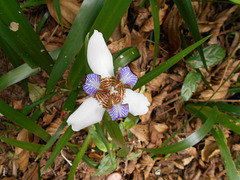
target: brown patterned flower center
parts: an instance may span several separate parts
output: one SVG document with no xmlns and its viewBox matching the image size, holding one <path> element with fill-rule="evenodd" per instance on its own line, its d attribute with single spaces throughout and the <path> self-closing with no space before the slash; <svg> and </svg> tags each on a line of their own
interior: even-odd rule
<svg viewBox="0 0 240 180">
<path fill-rule="evenodd" d="M 100 84 L 99 89 L 96 94 L 95 97 L 98 102 L 105 108 L 108 109 L 117 104 L 121 104 L 123 100 L 125 92 L 124 86 L 120 80 L 119 76 L 118 75 L 115 77 L 107 78 L 103 78 L 100 80 Z"/>
</svg>

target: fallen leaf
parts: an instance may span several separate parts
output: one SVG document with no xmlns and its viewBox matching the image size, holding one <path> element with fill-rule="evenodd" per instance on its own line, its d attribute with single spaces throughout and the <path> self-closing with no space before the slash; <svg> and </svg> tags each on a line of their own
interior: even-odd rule
<svg viewBox="0 0 240 180">
<path fill-rule="evenodd" d="M 136 125 L 129 130 L 141 141 L 146 142 L 148 143 L 150 139 L 149 136 L 149 132 L 148 125 L 138 125 L 138 124 Z"/>
<path fill-rule="evenodd" d="M 23 149 L 16 147 L 15 149 L 15 153 L 18 157 L 18 160 L 15 161 L 19 164 L 20 168 L 21 171 L 25 172 L 28 166 L 30 155 L 29 151 L 27 151 Z M 16 139 L 20 141 L 29 142 L 30 140 L 31 133 L 25 129 L 22 129 L 19 133 Z"/>
<path fill-rule="evenodd" d="M 211 99 L 211 100 L 222 99 L 226 99 L 226 96 L 228 92 L 228 90 L 231 84 L 228 80 L 218 91 Z M 213 88 L 211 89 L 215 90 L 213 91 L 209 89 L 202 92 L 201 93 L 200 98 L 202 98 L 206 100 L 210 100 L 209 99 L 213 94 L 219 87 L 219 85 L 215 85 L 211 87 Z"/>
<path fill-rule="evenodd" d="M 62 19 L 63 25 L 64 26 L 68 28 L 70 28 L 73 23 L 74 20 L 80 8 L 80 4 L 76 1 L 78 0 L 60 0 L 60 6 Z M 51 15 L 55 20 L 56 21 L 60 24 L 60 22 L 56 12 L 53 0 L 47 0 L 47 6 Z"/>
</svg>

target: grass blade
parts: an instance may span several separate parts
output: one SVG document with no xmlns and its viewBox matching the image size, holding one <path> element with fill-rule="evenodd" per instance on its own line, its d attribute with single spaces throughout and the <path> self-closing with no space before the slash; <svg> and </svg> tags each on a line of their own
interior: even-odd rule
<svg viewBox="0 0 240 180">
<path fill-rule="evenodd" d="M 231 156 L 231 154 L 229 149 L 227 145 L 227 140 L 225 138 L 223 133 L 221 129 L 217 126 L 218 129 L 216 130 L 212 129 L 211 132 L 216 141 L 217 144 L 220 150 L 221 155 L 223 160 L 224 166 L 225 167 L 227 176 L 229 180 L 239 180 L 240 178 L 238 172 Z"/>
<path fill-rule="evenodd" d="M 87 34 L 96 18 L 100 11 L 105 1 L 106 0 L 89 0 L 83 2 L 79 11 L 75 19 L 71 29 L 67 37 L 63 46 L 56 62 L 54 66 L 51 74 L 47 84 L 47 93 L 48 93 L 52 90 L 68 67 L 76 55 L 78 53 L 84 42 L 86 34 Z"/>
<path fill-rule="evenodd" d="M 53 151 L 51 156 L 47 162 L 42 173 L 46 171 L 48 167 L 52 165 L 58 155 L 62 149 L 67 143 L 71 136 L 73 135 L 74 131 L 72 131 L 71 127 L 68 127 L 68 128 L 61 138 L 58 141 Z"/>
<path fill-rule="evenodd" d="M 126 143 L 123 136 L 118 124 L 116 121 L 112 121 L 112 120 L 108 113 L 106 111 L 103 117 L 104 126 L 105 126 L 109 134 L 113 139 L 116 144 L 120 147 L 124 149 L 128 149 L 126 145 Z"/>
<path fill-rule="evenodd" d="M 7 42 L 10 47 L 15 50 L 18 55 L 22 57 L 25 62 L 26 62 L 33 68 L 40 66 L 43 69 L 49 74 L 51 72 L 53 64 L 53 60 L 52 60 L 38 36 L 22 12 L 16 0 L 9 0 L 7 1 L 0 1 L 0 35 L 3 40 Z"/>
<path fill-rule="evenodd" d="M 87 148 L 89 143 L 90 143 L 91 139 L 91 135 L 89 133 L 87 137 L 88 138 L 86 138 L 82 147 L 75 158 L 72 165 L 68 178 L 68 180 L 74 179 L 74 176 L 79 163 L 81 159 L 82 159 Z"/>
<path fill-rule="evenodd" d="M 15 139 L 11 139 L 3 137 L 0 137 L 0 139 L 6 142 L 7 143 L 12 145 L 23 149 L 28 151 L 35 152 L 39 152 L 40 149 L 44 147 L 44 145 L 36 144 L 23 141 L 20 141 Z"/>
<path fill-rule="evenodd" d="M 61 25 L 62 26 L 63 26 L 61 13 L 60 0 L 53 0 L 55 9 L 60 23 Z"/>
<path fill-rule="evenodd" d="M 26 129 L 44 140 L 44 141 L 48 141 L 48 140 L 51 136 L 42 128 L 26 117 L 25 115 L 14 109 L 4 102 L 0 100 L 0 113 L 1 113 L 6 117 L 12 121 L 17 124 L 21 127 Z"/>
<path fill-rule="evenodd" d="M 201 127 L 201 128 L 189 136 L 184 140 L 180 142 L 173 145 L 168 146 L 159 148 L 151 149 L 143 148 L 143 150 L 156 154 L 166 154 L 178 152 L 186 149 L 196 144 L 202 140 L 212 128 L 216 121 L 217 115 L 217 110 L 215 107 L 211 112 L 210 116 L 208 118 L 205 122 Z"/>
<path fill-rule="evenodd" d="M 167 70 L 179 61 L 196 48 L 208 39 L 211 36 L 208 36 L 190 46 L 179 53 L 168 60 L 157 67 L 140 78 L 139 78 L 137 83 L 136 84 L 133 88 L 133 90 L 137 89 L 149 82 L 153 79 L 160 75 L 162 73 Z"/>
<path fill-rule="evenodd" d="M 174 0 L 174 2 L 177 6 L 180 13 L 185 22 L 188 27 L 191 34 L 195 42 L 199 41 L 201 38 L 201 37 L 198 26 L 194 11 L 191 2 L 191 0 Z M 207 64 L 206 66 L 206 61 L 204 57 L 203 48 L 201 44 L 198 48 L 198 50 L 202 60 L 202 62 L 206 70 L 208 71 Z"/>
<path fill-rule="evenodd" d="M 39 69 L 32 69 L 28 64 L 24 64 L 12 70 L 0 77 L 0 91 L 12 85 L 25 79 L 30 76 L 39 72 L 41 70 Z"/>
<path fill-rule="evenodd" d="M 152 13 L 153 20 L 154 26 L 154 50 L 153 67 L 154 70 L 155 66 L 158 53 L 158 48 L 160 37 L 160 27 L 159 16 L 159 12 L 158 1 L 156 0 L 150 0 L 150 2 Z"/>
</svg>

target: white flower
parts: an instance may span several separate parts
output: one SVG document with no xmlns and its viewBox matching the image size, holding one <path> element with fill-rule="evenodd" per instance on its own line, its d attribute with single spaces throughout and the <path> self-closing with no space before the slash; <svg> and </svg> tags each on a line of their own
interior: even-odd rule
<svg viewBox="0 0 240 180">
<path fill-rule="evenodd" d="M 140 115 L 145 115 L 148 111 L 148 107 L 150 104 L 147 98 L 142 94 L 135 92 L 130 89 L 126 89 L 126 87 L 133 88 L 137 81 L 137 77 L 131 72 L 129 67 L 125 67 L 116 72 L 116 76 L 114 76 L 113 59 L 111 54 L 107 47 L 102 34 L 96 30 L 95 30 L 89 41 L 87 52 L 87 57 L 88 63 L 90 67 L 94 74 L 89 74 L 87 75 L 85 84 L 83 88 L 91 97 L 84 101 L 76 111 L 70 115 L 67 121 L 68 125 L 71 125 L 74 131 L 78 131 L 84 128 L 101 121 L 106 109 L 113 120 L 126 117 L 129 112 L 135 116 Z"/>
</svg>

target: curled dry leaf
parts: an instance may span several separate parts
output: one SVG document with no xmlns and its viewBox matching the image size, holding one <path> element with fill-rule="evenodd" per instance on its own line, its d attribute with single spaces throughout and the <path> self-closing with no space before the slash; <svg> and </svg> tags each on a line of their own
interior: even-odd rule
<svg viewBox="0 0 240 180">
<path fill-rule="evenodd" d="M 216 155 L 219 155 L 220 153 L 220 149 L 219 151 L 217 143 L 209 138 L 205 140 L 205 146 L 203 150 L 201 152 L 201 157 L 204 162 L 208 162 L 210 158 Z"/>
<path fill-rule="evenodd" d="M 212 98 L 212 100 L 221 99 L 225 99 L 229 88 L 231 84 L 229 81 L 225 83 Z M 202 98 L 206 100 L 210 100 L 209 99 L 213 94 L 219 87 L 219 85 L 216 85 L 212 86 L 212 87 L 214 91 L 213 93 L 213 91 L 209 89 L 202 92 L 200 96 Z"/>
<path fill-rule="evenodd" d="M 148 91 L 159 91 L 160 87 L 164 87 L 166 85 L 166 81 L 168 78 L 168 74 L 166 73 L 161 73 L 161 74 L 152 80 L 147 84 L 147 87 Z"/>
<path fill-rule="evenodd" d="M 148 121 L 147 120 L 148 113 L 140 116 L 139 116 L 143 124 L 144 124 Z M 144 94 L 147 98 L 151 105 L 152 101 L 152 97 L 151 93 L 147 92 L 144 93 Z"/>
<path fill-rule="evenodd" d="M 214 29 L 211 31 L 211 35 L 212 33 L 213 35 L 210 39 L 208 43 L 208 44 L 212 45 L 213 44 L 218 44 L 219 41 L 217 39 L 218 36 L 221 28 L 224 24 L 224 23 L 229 17 L 238 7 L 236 4 L 235 6 L 234 6 L 229 9 L 227 9 L 223 11 L 217 15 L 215 21 L 216 25 Z"/>
<path fill-rule="evenodd" d="M 168 130 L 168 126 L 167 125 L 153 122 L 150 123 L 150 129 L 149 127 L 150 133 L 151 143 L 156 144 L 157 147 L 161 147 L 162 143 L 162 140 L 165 136 L 162 134 L 164 133 Z"/>
<path fill-rule="evenodd" d="M 149 176 L 151 170 L 154 165 L 156 160 L 154 160 L 148 155 L 143 155 L 141 161 L 140 159 L 140 164 L 145 166 L 147 167 L 143 170 L 144 172 L 144 176 L 146 180 Z"/>
<path fill-rule="evenodd" d="M 20 168 L 21 171 L 25 172 L 28 166 L 30 154 L 29 151 L 27 151 L 23 149 L 16 147 L 15 149 L 15 153 L 18 157 L 18 160 L 15 161 L 19 164 Z M 22 129 L 19 133 L 16 139 L 20 141 L 29 142 L 30 140 L 31 133 L 25 129 Z"/>
<path fill-rule="evenodd" d="M 62 123 L 62 120 L 59 118 L 58 118 L 52 122 L 47 128 L 46 130 L 52 137 L 53 133 L 54 135 L 55 133 Z M 61 133 L 62 134 L 66 131 L 67 127 L 67 125 Z"/>
<path fill-rule="evenodd" d="M 51 123 L 57 112 L 57 109 L 54 107 L 51 113 L 53 114 L 45 114 L 43 118 L 43 126 L 45 126 Z"/>
<path fill-rule="evenodd" d="M 170 46 L 170 51 L 171 53 L 175 53 L 180 47 L 181 46 L 180 31 L 179 29 L 181 24 L 182 24 L 182 20 L 177 9 L 176 5 L 174 5 L 170 12 L 168 14 L 163 24 L 163 30 L 166 34 L 168 38 L 169 48 Z"/>
<path fill-rule="evenodd" d="M 63 25 L 64 26 L 68 28 L 70 28 L 80 8 L 80 4 L 76 1 L 78 0 L 60 0 L 60 6 L 62 19 Z M 52 17 L 60 24 L 60 22 L 56 12 L 53 0 L 47 0 L 47 6 Z"/>
<path fill-rule="evenodd" d="M 139 124 L 136 125 L 129 130 L 141 141 L 148 143 L 150 139 L 149 138 L 149 129 L 148 125 L 137 125 Z"/>
<path fill-rule="evenodd" d="M 145 22 L 142 27 L 140 31 L 147 32 L 153 31 L 154 29 L 153 17 L 151 17 L 146 21 Z M 159 22 L 161 26 L 163 22 L 163 20 L 164 16 L 165 18 L 166 11 L 168 8 L 168 7 L 165 3 L 164 7 L 159 9 Z"/>
</svg>

